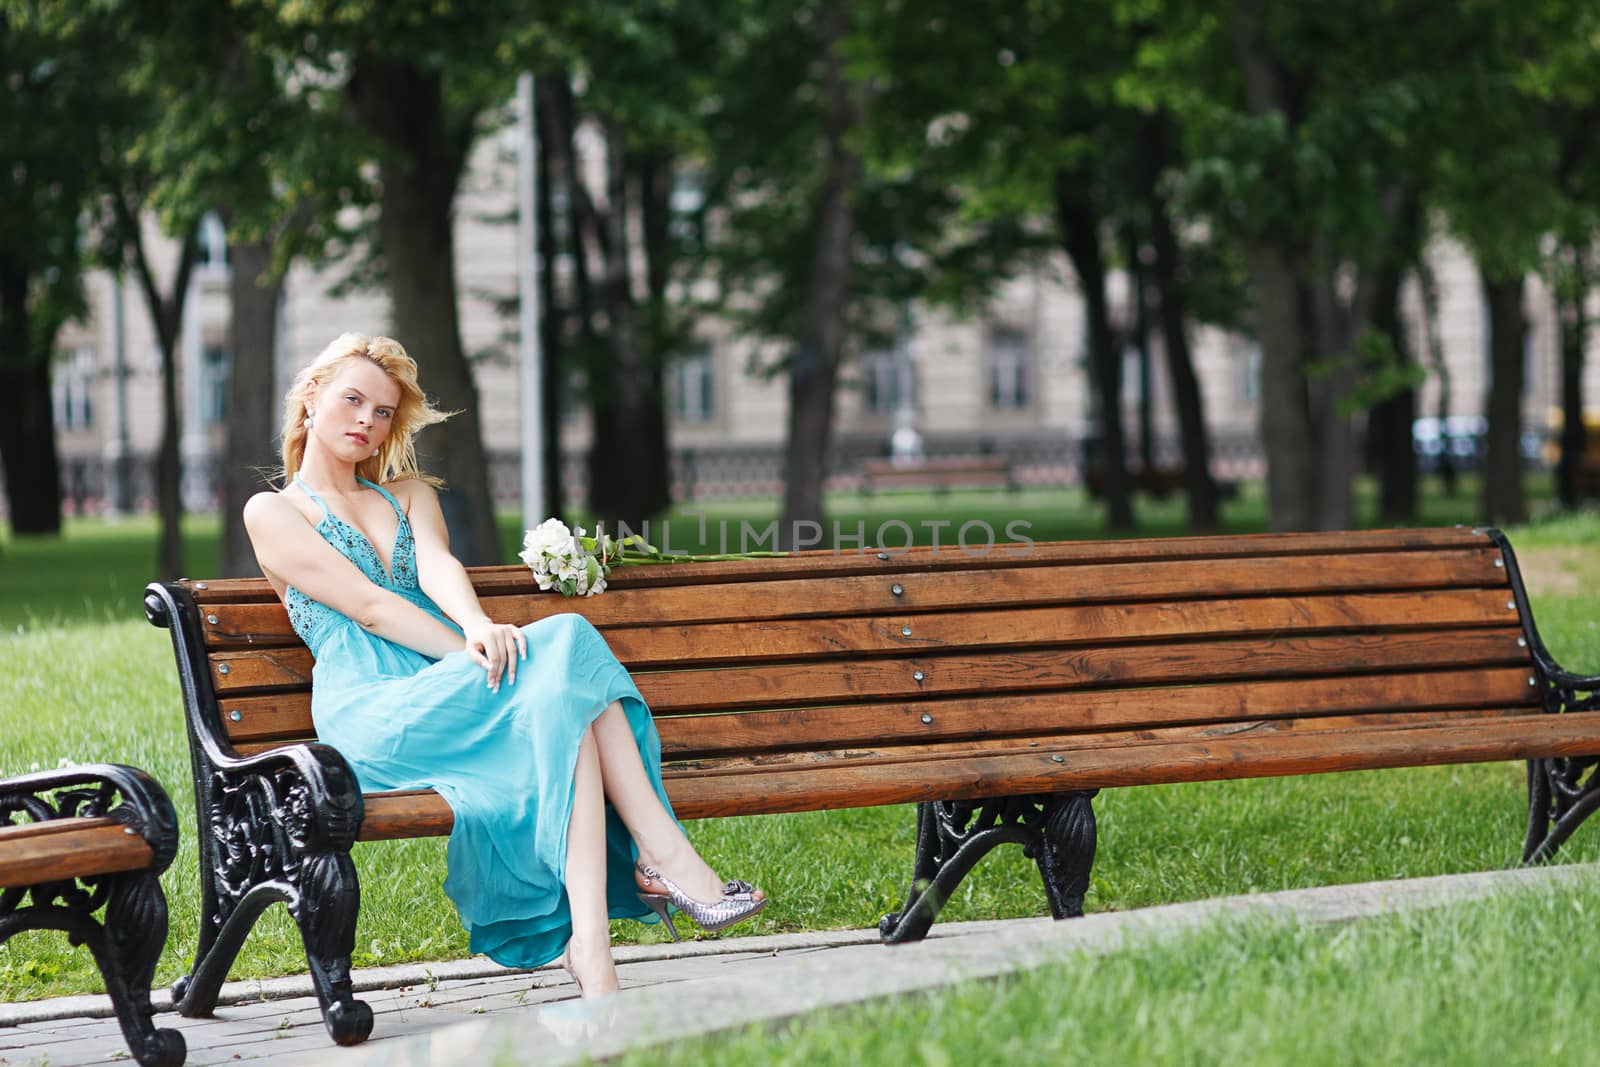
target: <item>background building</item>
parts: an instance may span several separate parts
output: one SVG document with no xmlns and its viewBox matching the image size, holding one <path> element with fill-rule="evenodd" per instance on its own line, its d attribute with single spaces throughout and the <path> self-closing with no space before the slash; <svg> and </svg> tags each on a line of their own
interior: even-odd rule
<svg viewBox="0 0 1600 1067">
<path fill-rule="evenodd" d="M 908 308 L 904 334 L 888 350 L 863 352 L 846 368 L 837 402 L 835 485 L 849 486 L 861 457 L 887 454 L 889 434 L 908 414 L 929 455 L 1003 452 L 1023 483 L 1064 484 L 1080 480 L 1082 443 L 1092 424 L 1082 301 L 1064 256 L 1056 256 L 1008 283 L 979 314 L 961 315 L 939 308 Z M 111 506 L 119 457 L 128 456 L 130 502 L 139 510 L 152 506 L 151 462 L 160 432 L 159 354 L 148 310 L 136 288 L 101 270 L 88 277 L 89 315 L 60 332 L 54 400 L 68 511 L 94 512 Z M 787 401 L 785 380 L 749 373 L 763 342 L 736 335 L 725 321 L 706 319 L 691 354 L 675 360 L 666 378 L 676 497 L 777 492 Z M 474 362 L 495 493 L 502 504 L 514 504 L 518 493 L 520 422 L 515 323 L 502 309 L 517 290 L 514 224 L 515 164 L 505 134 L 482 142 L 458 202 L 456 236 L 463 341 Z M 209 217 L 201 231 L 203 254 L 186 302 L 180 353 L 185 505 L 202 512 L 216 507 L 215 470 L 228 413 L 229 337 L 228 255 L 222 224 Z M 1259 351 L 1249 336 L 1198 326 L 1191 334 L 1218 477 L 1228 480 L 1259 476 L 1264 466 L 1257 436 Z M 329 295 L 348 273 L 348 263 L 292 269 L 281 304 L 274 411 L 296 368 L 341 331 L 386 332 L 387 296 L 377 289 Z M 1450 381 L 1450 415 L 1481 414 L 1489 381 L 1487 314 L 1473 262 L 1457 244 L 1441 238 L 1428 254 L 1438 284 L 1440 343 Z M 1527 284 L 1528 334 L 1524 426 L 1542 434 L 1559 402 L 1558 342 L 1551 298 L 1539 277 Z M 1148 383 L 1131 346 L 1125 356 L 1124 416 L 1132 463 L 1138 460 L 1140 391 L 1150 390 L 1157 463 L 1178 462 L 1176 419 L 1158 336 L 1152 336 Z M 569 500 L 583 497 L 583 455 L 593 430 L 574 390 L 563 412 L 561 431 Z M 1124 327 L 1131 318 L 1128 279 L 1111 276 L 1112 314 Z M 1420 294 L 1408 293 L 1414 352 L 1425 353 Z M 1438 415 L 1439 378 L 1431 373 L 1419 399 L 1419 415 Z M 1586 395 L 1600 394 L 1600 359 L 1587 363 Z M 170 271 L 176 255 L 169 242 L 161 247 L 156 269 Z"/>
</svg>

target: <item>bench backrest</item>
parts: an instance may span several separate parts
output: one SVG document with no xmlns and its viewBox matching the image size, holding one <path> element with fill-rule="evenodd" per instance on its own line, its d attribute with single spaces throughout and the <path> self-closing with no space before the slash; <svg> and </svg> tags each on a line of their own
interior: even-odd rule
<svg viewBox="0 0 1600 1067">
<path fill-rule="evenodd" d="M 597 625 L 632 673 L 659 722 L 668 787 L 680 816 L 796 810 L 1061 789 L 1598 751 L 1593 723 L 1581 734 L 1550 729 L 1570 716 L 1543 716 L 1519 588 L 1492 531 L 1457 529 L 998 546 L 983 555 L 951 549 L 903 553 L 808 553 L 781 559 L 618 569 L 606 594 L 583 600 L 538 592 L 524 567 L 474 568 L 472 579 L 491 617 L 521 624 L 558 612 L 579 611 Z M 308 700 L 312 659 L 263 579 L 181 583 L 194 604 L 206 662 L 192 725 L 242 754 L 314 736 Z"/>
</svg>

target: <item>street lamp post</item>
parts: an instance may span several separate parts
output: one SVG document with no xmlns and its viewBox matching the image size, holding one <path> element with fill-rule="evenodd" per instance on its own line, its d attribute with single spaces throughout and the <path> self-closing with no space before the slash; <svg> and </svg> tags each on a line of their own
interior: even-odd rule
<svg viewBox="0 0 1600 1067">
<path fill-rule="evenodd" d="M 546 518 L 543 423 L 543 374 L 539 327 L 539 303 L 537 241 L 537 147 L 534 76 L 525 72 L 518 77 L 518 230 L 520 362 L 521 370 L 520 395 L 522 416 L 521 485 L 524 526 L 531 527 Z"/>
</svg>

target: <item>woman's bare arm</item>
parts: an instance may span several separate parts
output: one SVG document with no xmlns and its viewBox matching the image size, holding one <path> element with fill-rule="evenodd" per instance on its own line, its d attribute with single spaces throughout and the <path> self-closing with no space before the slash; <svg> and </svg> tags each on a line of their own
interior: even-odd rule
<svg viewBox="0 0 1600 1067">
<path fill-rule="evenodd" d="M 265 573 L 354 620 L 361 628 L 436 659 L 465 648 L 465 639 L 441 621 L 404 598 L 372 582 L 358 567 L 324 540 L 296 507 L 278 493 L 262 492 L 251 498 L 244 508 L 244 520 L 257 560 Z"/>
<path fill-rule="evenodd" d="M 415 544 L 419 585 L 441 610 L 464 629 L 468 652 L 486 668 L 490 688 L 497 688 L 503 672 L 509 681 L 515 683 L 517 662 L 526 657 L 526 638 L 518 627 L 494 623 L 483 609 L 464 566 L 449 550 L 447 528 L 434 490 L 424 482 L 408 480 L 389 487 L 404 501 Z"/>
</svg>

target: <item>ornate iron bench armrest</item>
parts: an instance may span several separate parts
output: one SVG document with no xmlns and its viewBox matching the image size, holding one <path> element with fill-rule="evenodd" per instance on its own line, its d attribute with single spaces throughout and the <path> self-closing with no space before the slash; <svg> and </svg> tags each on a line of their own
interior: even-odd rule
<svg viewBox="0 0 1600 1067">
<path fill-rule="evenodd" d="M 327 1028 L 338 1044 L 357 1044 L 371 1032 L 372 1014 L 365 1004 L 353 999 L 349 970 L 360 887 L 349 854 L 364 814 L 360 786 L 343 757 L 327 744 L 300 743 L 242 758 L 201 746 L 194 749 L 202 897 L 201 927 L 194 970 L 173 986 L 178 1010 L 187 1016 L 209 1016 L 234 958 L 260 912 L 273 901 L 284 901 L 300 927 Z"/>
<path fill-rule="evenodd" d="M 350 849 L 355 840 L 363 815 L 363 798 L 359 783 L 342 755 L 329 745 L 303 741 L 243 757 L 220 751 L 205 753 L 211 770 L 209 783 L 196 782 L 202 828 L 216 828 L 233 815 L 228 798 L 244 792 L 258 802 L 271 802 L 252 811 L 251 818 L 282 822 L 297 853 Z"/>
<path fill-rule="evenodd" d="M 300 927 L 327 1028 L 339 1044 L 357 1044 L 369 1034 L 373 1017 L 366 1005 L 352 998 L 349 968 L 360 889 L 349 854 L 364 814 L 360 785 L 342 755 L 330 746 L 314 742 L 290 744 L 248 756 L 238 756 L 226 739 L 208 671 L 198 608 L 188 588 L 174 582 L 147 585 L 144 606 L 151 623 L 170 630 L 185 707 L 196 794 L 202 897 L 201 925 L 194 970 L 174 985 L 174 1000 L 184 1016 L 209 1016 L 231 964 L 260 911 L 275 901 L 284 901 Z"/>
<path fill-rule="evenodd" d="M 15 813 L 27 816 L 25 821 L 42 822 L 73 818 L 109 817 L 125 825 L 149 844 L 152 854 L 151 871 L 158 874 L 168 869 L 177 850 L 176 816 L 170 800 L 158 782 L 142 770 L 121 764 L 83 764 L 0 780 L 0 816 L 9 820 Z M 41 794 L 56 794 L 48 799 Z"/>
</svg>

